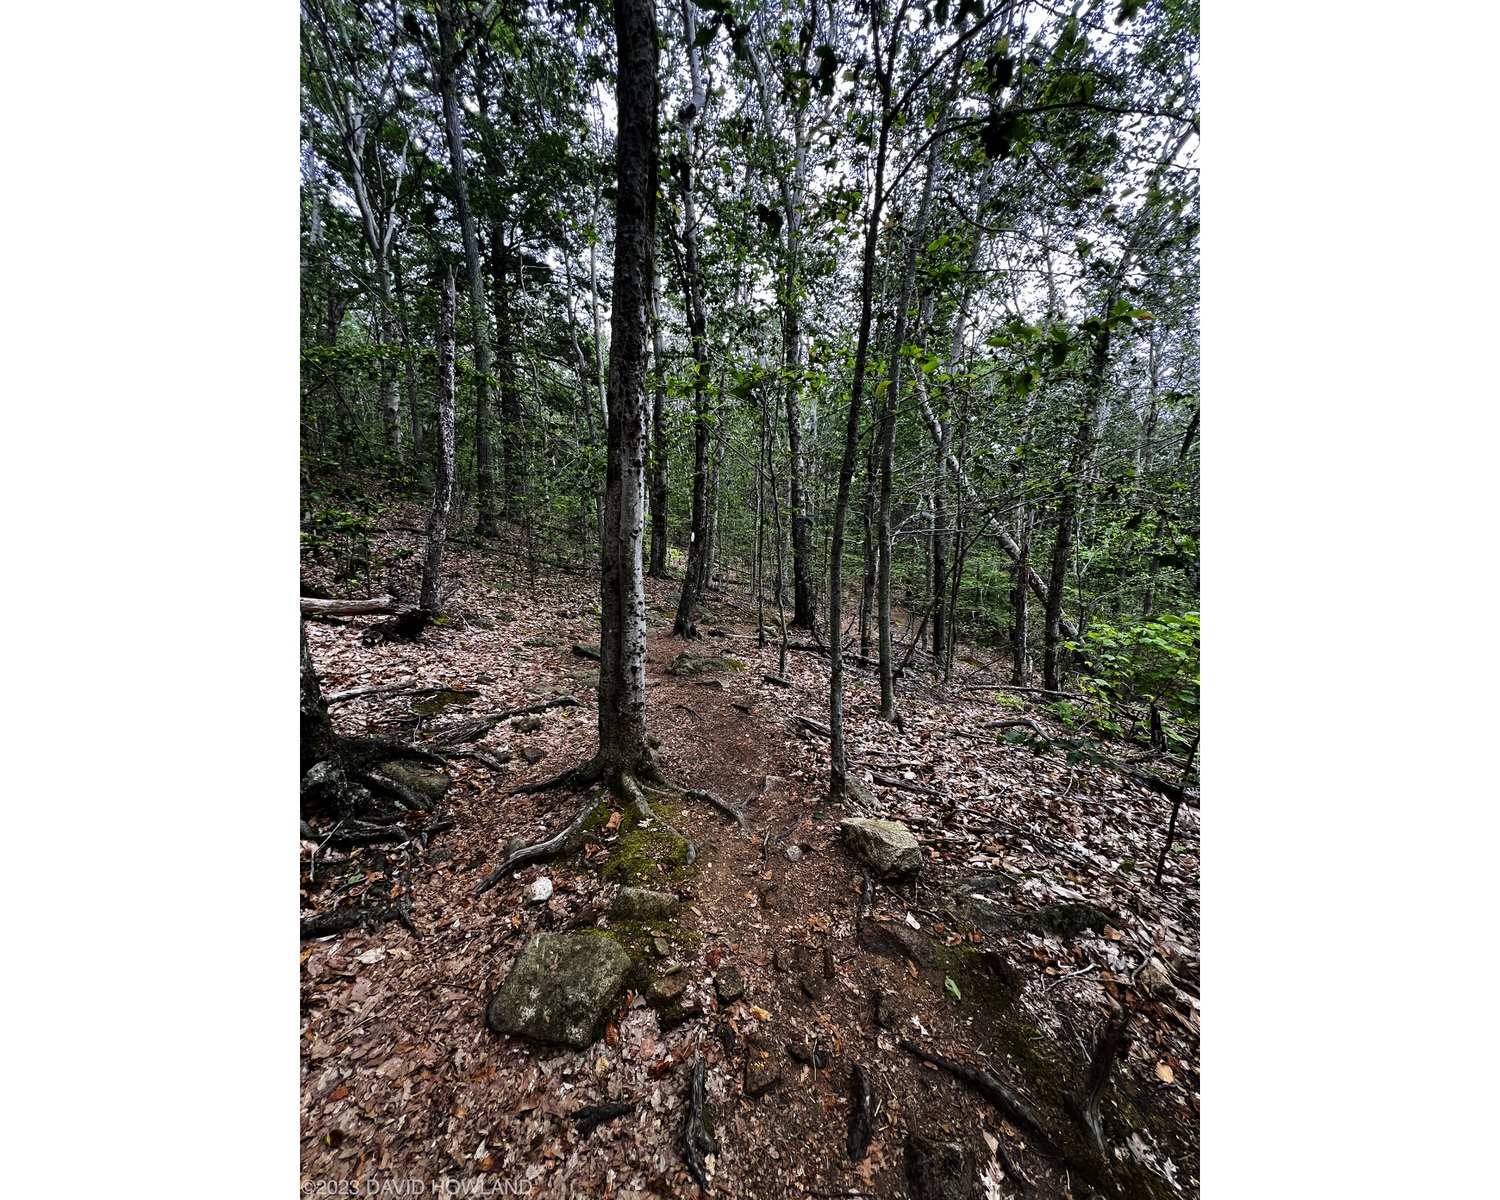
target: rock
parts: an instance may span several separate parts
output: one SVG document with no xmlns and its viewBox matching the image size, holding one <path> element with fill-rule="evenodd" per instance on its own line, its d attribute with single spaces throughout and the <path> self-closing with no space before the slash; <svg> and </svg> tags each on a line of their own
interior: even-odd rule
<svg viewBox="0 0 1500 1200">
<path fill-rule="evenodd" d="M 524 897 L 528 902 L 539 903 L 550 899 L 554 890 L 552 881 L 546 877 L 539 877 L 524 891 Z"/>
<path fill-rule="evenodd" d="M 512 1034 L 538 1041 L 581 1049 L 591 1045 L 624 985 L 631 963 L 629 954 L 610 937 L 587 933 L 539 934 L 524 948 L 487 1010 L 487 1024 L 496 1032 Z"/>
<path fill-rule="evenodd" d="M 874 994 L 874 1006 L 876 1023 L 880 1028 L 889 1030 L 903 1027 L 906 1022 L 906 1014 L 900 1005 L 897 994 L 888 990 L 877 988 Z"/>
<path fill-rule="evenodd" d="M 495 620 L 482 614 L 472 615 L 466 620 L 469 625 L 479 629 L 486 630 L 493 629 L 496 623 Z"/>
<path fill-rule="evenodd" d="M 636 887 L 621 887 L 610 910 L 612 915 L 629 920 L 657 920 L 674 917 L 680 906 L 678 898 L 672 894 Z"/>
<path fill-rule="evenodd" d="M 533 715 L 517 721 L 513 727 L 517 733 L 528 734 L 541 730 L 542 722 L 540 717 Z"/>
<path fill-rule="evenodd" d="M 792 786 L 788 780 L 782 777 L 771 775 L 765 775 L 759 797 L 763 801 L 770 801 L 774 803 L 791 801 L 795 798 L 793 793 Z"/>
<path fill-rule="evenodd" d="M 657 1007 L 671 1005 L 680 1002 L 689 982 L 687 970 L 679 969 L 650 982 L 647 987 L 645 993 L 648 1002 Z"/>
<path fill-rule="evenodd" d="M 441 799 L 453 782 L 448 775 L 424 766 L 414 761 L 397 759 L 380 763 L 378 767 L 372 769 L 370 773 L 377 780 L 383 777 L 388 778 L 403 788 L 420 796 L 431 805 Z"/>
<path fill-rule="evenodd" d="M 813 1065 L 820 1070 L 826 1069 L 831 1061 L 830 1056 L 821 1048 L 815 1048 L 802 1042 L 790 1041 L 786 1043 L 786 1051 L 793 1059 L 804 1064 Z"/>
<path fill-rule="evenodd" d="M 502 860 L 509 857 L 516 852 L 526 847 L 529 843 L 524 837 L 518 836 L 514 836 L 507 840 L 503 852 Z"/>
<path fill-rule="evenodd" d="M 867 920 L 861 922 L 856 942 L 861 949 L 900 963 L 910 959 L 920 967 L 936 966 L 937 958 L 930 940 L 921 933 L 903 924 Z"/>
<path fill-rule="evenodd" d="M 675 676 L 689 676 L 725 672 L 739 672 L 744 670 L 743 664 L 738 660 L 725 656 L 699 655 L 688 652 L 678 654 L 665 673 Z"/>
<path fill-rule="evenodd" d="M 713 691 L 723 692 L 725 688 L 723 681 L 718 679 L 703 679 L 694 681 L 696 686 L 703 687 Z"/>
<path fill-rule="evenodd" d="M 753 1047 L 748 1051 L 745 1069 L 744 1089 L 747 1096 L 759 1097 L 781 1080 L 781 1067 L 774 1055 L 762 1048 Z"/>
<path fill-rule="evenodd" d="M 1171 995 L 1175 990 L 1169 974 L 1161 961 L 1153 956 L 1145 965 L 1136 976 L 1136 984 L 1149 995 L 1159 997 Z"/>
<path fill-rule="evenodd" d="M 480 672 L 474 677 L 476 683 L 484 684 L 488 684 L 497 682 L 496 677 L 486 672 Z"/>
<path fill-rule="evenodd" d="M 596 644 L 592 645 L 580 643 L 575 643 L 572 648 L 572 653 L 589 660 L 600 661 L 601 657 L 600 647 Z"/>
<path fill-rule="evenodd" d="M 922 861 L 919 843 L 906 827 L 898 822 L 871 818 L 844 818 L 838 826 L 845 845 L 856 858 L 880 878 L 896 880 L 910 879 L 920 870 Z"/>
<path fill-rule="evenodd" d="M 454 851 L 448 847 L 437 847 L 429 851 L 427 855 L 427 863 L 434 865 L 449 861 L 454 858 Z"/>
<path fill-rule="evenodd" d="M 746 988 L 743 976 L 739 969 L 730 964 L 719 968 L 715 978 L 715 986 L 718 997 L 723 1002 L 727 1003 L 738 999 L 744 995 Z"/>
<path fill-rule="evenodd" d="M 542 760 L 547 756 L 547 752 L 537 747 L 529 746 L 521 747 L 520 754 L 521 758 L 529 765 L 534 765 Z"/>
<path fill-rule="evenodd" d="M 554 648 L 560 644 L 556 640 L 547 638 L 530 638 L 523 641 L 523 646 L 534 648 Z"/>
<path fill-rule="evenodd" d="M 973 1151 L 963 1144 L 935 1140 L 910 1131 L 905 1140 L 905 1167 L 910 1193 L 915 1200 L 971 1200 L 976 1188 L 976 1159 Z"/>
<path fill-rule="evenodd" d="M 1064 902 L 1045 906 L 1037 911 L 1031 919 L 1041 930 L 1067 937 L 1075 937 L 1087 929 L 1099 934 L 1113 919 L 1110 915 L 1089 904 Z"/>
<path fill-rule="evenodd" d="M 783 852 L 786 858 L 792 862 L 796 862 L 800 860 L 803 855 L 802 847 L 797 844 L 791 844 L 786 847 Z"/>
</svg>

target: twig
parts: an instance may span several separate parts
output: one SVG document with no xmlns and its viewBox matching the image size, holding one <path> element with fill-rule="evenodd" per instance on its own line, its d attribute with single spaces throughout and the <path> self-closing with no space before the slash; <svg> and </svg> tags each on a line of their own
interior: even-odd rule
<svg viewBox="0 0 1500 1200">
<path fill-rule="evenodd" d="M 414 678 L 407 678 L 388 684 L 368 685 L 329 694 L 324 697 L 325 703 L 330 705 L 362 696 L 379 694 L 396 693 L 415 689 L 419 685 Z"/>
</svg>

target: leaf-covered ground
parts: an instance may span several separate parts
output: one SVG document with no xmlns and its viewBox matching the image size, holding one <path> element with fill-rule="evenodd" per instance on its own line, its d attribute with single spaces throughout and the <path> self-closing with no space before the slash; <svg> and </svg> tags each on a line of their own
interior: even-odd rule
<svg viewBox="0 0 1500 1200">
<path fill-rule="evenodd" d="M 400 680 L 479 693 L 466 705 L 417 716 L 409 691 L 358 697 L 331 706 L 339 730 L 421 741 L 468 718 L 564 693 L 581 701 L 502 723 L 476 745 L 507 769 L 459 760 L 442 806 L 456 822 L 427 845 L 334 852 L 303 842 L 301 873 L 304 913 L 393 897 L 407 901 L 418 937 L 396 922 L 307 943 L 302 950 L 303 1182 L 411 1178 L 473 1189 L 529 1188 L 532 1196 L 694 1196 L 681 1151 L 688 1083 L 694 1061 L 706 1063 L 708 1111 L 721 1151 L 709 1160 L 715 1196 L 906 1196 L 902 1141 L 908 1130 L 966 1143 L 978 1154 L 982 1195 L 1088 1195 L 981 1097 L 897 1047 L 902 1037 L 998 1075 L 1027 1095 L 1045 1088 L 1047 1071 L 1075 1072 L 1116 999 L 1131 1012 L 1127 1044 L 1104 1109 L 1114 1155 L 1157 1182 L 1162 1195 L 1197 1196 L 1198 1048 L 1198 817 L 1184 807 L 1159 892 L 1150 885 L 1170 803 L 1109 767 L 1069 763 L 1059 750 L 1008 743 L 987 723 L 1026 715 L 1057 740 L 1079 736 L 996 688 L 992 651 L 962 651 L 963 672 L 947 689 L 914 673 L 901 694 L 905 732 L 877 719 L 878 683 L 856 668 L 847 678 L 847 737 L 857 786 L 845 812 L 827 806 L 827 742 L 791 717 L 826 721 L 827 661 L 813 652 L 789 654 L 790 689 L 762 681 L 778 668 L 775 641 L 757 645 L 757 616 L 742 585 L 722 585 L 702 626 L 722 634 L 687 647 L 669 637 L 677 586 L 649 581 L 648 720 L 666 774 L 745 807 L 751 837 L 706 804 L 668 805 L 662 815 L 703 847 L 693 871 L 671 884 L 687 901 L 670 939 L 638 938 L 653 974 L 681 961 L 701 1015 L 666 1029 L 642 995 L 630 992 L 599 1042 L 582 1052 L 539 1046 L 488 1031 L 483 1012 L 520 950 L 536 932 L 609 926 L 610 885 L 599 874 L 616 835 L 606 826 L 575 855 L 521 870 L 476 901 L 470 894 L 516 836 L 529 841 L 556 831 L 588 798 L 568 790 L 516 797 L 510 789 L 584 761 L 596 746 L 595 665 L 572 648 L 599 640 L 595 581 L 552 567 L 530 574 L 503 553 L 451 553 L 453 621 L 411 643 L 361 644 L 360 631 L 379 618 L 308 622 L 309 645 L 326 694 Z M 937 967 L 870 950 L 858 932 L 863 876 L 838 843 L 837 821 L 848 814 L 903 820 L 922 841 L 926 861 L 914 894 L 878 886 L 866 928 L 918 929 L 943 949 Z M 954 906 L 967 893 L 1025 915 L 1062 903 L 1088 903 L 1109 918 L 1072 936 L 1043 930 L 979 933 Z M 850 1069 L 866 1070 L 877 1102 L 874 1141 L 862 1162 L 847 1159 Z M 694 680 L 664 673 L 682 649 L 732 655 L 745 669 Z M 568 1114 L 610 1100 L 636 1106 L 582 1138 Z M 758 1098 L 745 1095 L 746 1061 L 771 1059 L 782 1077 Z M 965 990 L 949 963 L 978 963 L 1006 985 Z M 745 977 L 744 997 L 721 1003 L 712 979 L 730 965 Z M 1043 1035 L 1036 1053 L 1019 1053 L 1005 1034 L 1022 1025 Z M 543 875 L 555 885 L 549 901 L 529 902 L 523 893 Z M 1005 1157 L 1027 1178 L 1007 1178 Z"/>
</svg>

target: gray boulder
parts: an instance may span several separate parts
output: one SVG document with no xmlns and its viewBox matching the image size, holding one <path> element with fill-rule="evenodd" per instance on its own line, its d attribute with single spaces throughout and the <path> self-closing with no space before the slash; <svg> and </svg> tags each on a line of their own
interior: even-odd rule
<svg viewBox="0 0 1500 1200">
<path fill-rule="evenodd" d="M 604 1019 L 622 990 L 632 962 L 627 952 L 611 938 L 595 934 L 539 934 L 525 947 L 487 1010 L 487 1024 L 497 1032 L 514 1034 L 540 1042 L 583 1048 L 595 1041 Z"/>
<path fill-rule="evenodd" d="M 613 916 L 629 920 L 659 920 L 673 917 L 681 904 L 677 897 L 667 893 L 636 887 L 621 887 L 610 910 Z"/>
<path fill-rule="evenodd" d="M 919 843 L 905 826 L 895 821 L 866 818 L 846 818 L 840 821 L 840 832 L 844 844 L 854 857 L 881 879 L 909 879 L 918 873 L 922 862 Z"/>
</svg>

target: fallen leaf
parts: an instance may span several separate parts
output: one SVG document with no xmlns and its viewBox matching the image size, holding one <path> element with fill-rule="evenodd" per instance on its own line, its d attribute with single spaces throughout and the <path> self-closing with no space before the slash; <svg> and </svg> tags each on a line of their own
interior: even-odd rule
<svg viewBox="0 0 1500 1200">
<path fill-rule="evenodd" d="M 1165 1063 L 1158 1063 L 1155 1068 L 1155 1072 L 1157 1076 L 1162 1082 L 1170 1084 L 1174 1081 L 1174 1074 L 1171 1067 Z"/>
<path fill-rule="evenodd" d="M 366 965 L 372 965 L 381 961 L 386 957 L 386 950 L 383 948 L 374 948 L 359 955 L 357 961 Z"/>
<path fill-rule="evenodd" d="M 770 1021 L 772 1018 L 772 1014 L 762 1008 L 753 1005 L 748 1009 L 751 1016 L 763 1021 Z"/>
<path fill-rule="evenodd" d="M 1106 939 L 1112 941 L 1118 941 L 1122 939 L 1123 935 L 1111 926 L 1106 924 L 1102 932 L 1102 936 Z"/>
<path fill-rule="evenodd" d="M 350 1091 L 347 1085 L 341 1084 L 329 1094 L 327 1098 L 330 1102 L 340 1100 L 348 1096 Z"/>
</svg>

